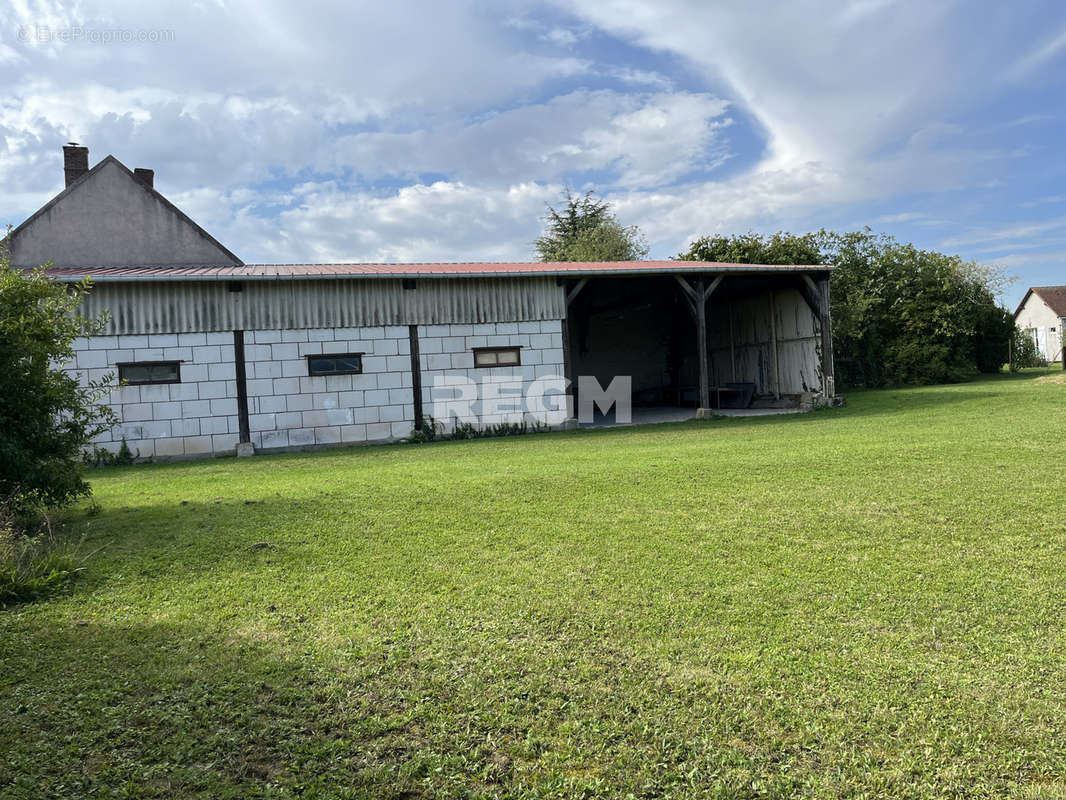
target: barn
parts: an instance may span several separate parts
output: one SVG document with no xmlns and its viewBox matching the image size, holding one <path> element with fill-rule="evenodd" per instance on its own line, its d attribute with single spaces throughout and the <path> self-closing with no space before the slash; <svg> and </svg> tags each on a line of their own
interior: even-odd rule
<svg viewBox="0 0 1066 800">
<path fill-rule="evenodd" d="M 400 440 L 427 424 L 484 426 L 524 420 L 555 426 L 574 426 L 609 396 L 640 408 L 675 408 L 702 417 L 721 407 L 762 406 L 808 408 L 834 399 L 828 266 L 731 264 L 675 261 L 538 263 L 309 264 L 246 264 L 155 190 L 152 170 L 128 168 L 111 155 L 89 169 L 87 148 L 72 144 L 64 148 L 65 189 L 12 232 L 6 241 L 13 265 L 28 269 L 48 262 L 48 274 L 58 281 L 94 280 L 83 310 L 88 314 L 108 313 L 107 330 L 78 341 L 71 369 L 84 381 L 115 375 L 121 382 L 108 399 L 121 423 L 100 438 L 100 446 L 116 451 L 124 439 L 140 457 L 175 458 Z"/>
</svg>

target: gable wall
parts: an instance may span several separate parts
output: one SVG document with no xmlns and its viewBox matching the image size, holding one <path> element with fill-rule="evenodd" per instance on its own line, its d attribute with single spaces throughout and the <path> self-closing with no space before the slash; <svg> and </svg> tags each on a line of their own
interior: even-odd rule
<svg viewBox="0 0 1066 800">
<path fill-rule="evenodd" d="M 1047 344 L 1043 355 L 1051 361 L 1059 361 L 1062 357 L 1062 321 L 1042 299 L 1034 292 L 1030 294 L 1015 318 L 1016 325 L 1022 330 L 1031 329 L 1043 329 Z"/>
<path fill-rule="evenodd" d="M 233 264 L 237 262 L 154 194 L 141 185 L 116 162 L 104 164 L 43 213 L 18 232 L 11 244 L 12 264 L 23 268 L 35 267 L 50 261 L 56 266 L 124 266 Z"/>
</svg>

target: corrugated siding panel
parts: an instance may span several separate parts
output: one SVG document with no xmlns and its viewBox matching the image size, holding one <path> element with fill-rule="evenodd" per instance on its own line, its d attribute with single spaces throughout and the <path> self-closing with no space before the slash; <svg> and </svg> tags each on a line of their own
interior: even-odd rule
<svg viewBox="0 0 1066 800">
<path fill-rule="evenodd" d="M 562 319 L 566 312 L 564 290 L 550 277 L 418 280 L 415 290 L 403 290 L 401 280 L 319 280 L 245 281 L 241 292 L 229 292 L 224 281 L 98 282 L 82 306 L 83 314 L 94 315 L 106 310 L 111 315 L 108 334 L 171 333 L 234 330 L 380 326 L 384 325 L 468 323 Z"/>
</svg>

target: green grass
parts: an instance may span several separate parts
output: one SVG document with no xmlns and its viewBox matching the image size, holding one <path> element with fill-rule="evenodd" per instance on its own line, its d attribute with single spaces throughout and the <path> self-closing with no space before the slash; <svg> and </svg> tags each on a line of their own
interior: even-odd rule
<svg viewBox="0 0 1066 800">
<path fill-rule="evenodd" d="M 100 470 L 92 475 L 98 516 L 73 515 L 66 533 L 104 550 L 89 561 L 83 579 L 64 595 L 0 612 L 0 797 L 139 797 L 1064 797 L 1066 791 L 1066 510 L 1062 501 L 1066 382 L 1036 373 L 955 386 L 852 394 L 847 407 L 802 415 Z"/>
</svg>

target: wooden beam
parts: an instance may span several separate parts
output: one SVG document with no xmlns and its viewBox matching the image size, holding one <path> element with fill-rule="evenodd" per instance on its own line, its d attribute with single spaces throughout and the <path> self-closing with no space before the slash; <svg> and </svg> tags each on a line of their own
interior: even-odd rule
<svg viewBox="0 0 1066 800">
<path fill-rule="evenodd" d="M 689 299 L 694 303 L 697 301 L 697 293 L 685 278 L 679 275 L 675 274 L 674 277 Z"/>
<path fill-rule="evenodd" d="M 567 294 L 566 298 L 566 302 L 568 306 L 574 301 L 582 289 L 584 288 L 588 281 L 588 277 L 583 277 L 575 284 Z"/>
<path fill-rule="evenodd" d="M 781 384 L 780 378 L 779 349 L 776 324 L 776 304 L 773 290 L 768 291 L 770 318 L 771 341 L 774 375 L 774 395 L 779 400 Z"/>
<path fill-rule="evenodd" d="M 237 407 L 239 443 L 250 443 L 249 408 L 247 390 L 247 379 L 245 351 L 245 339 L 243 330 L 233 330 L 236 392 L 236 403 Z"/>
<path fill-rule="evenodd" d="M 730 302 L 728 308 L 729 325 L 730 347 L 731 379 L 733 383 L 737 382 L 736 372 L 735 345 L 733 303 Z"/>
<path fill-rule="evenodd" d="M 707 295 L 703 278 L 699 278 L 696 282 L 695 293 L 699 299 L 696 303 L 696 322 L 698 342 L 699 376 L 699 395 L 700 409 L 709 409 L 710 405 L 708 365 L 708 351 L 706 317 L 706 299 Z"/>
<path fill-rule="evenodd" d="M 424 425 L 423 397 L 419 339 L 417 325 L 409 325 L 409 348 L 411 368 L 414 420 L 414 427 L 416 431 L 420 431 Z"/>
<path fill-rule="evenodd" d="M 835 372 L 831 326 L 830 283 L 829 277 L 827 276 L 818 281 L 817 287 L 819 296 L 821 300 L 822 312 L 819 316 L 821 332 L 823 385 L 823 390 L 827 401 L 831 401 L 835 395 Z"/>
<path fill-rule="evenodd" d="M 798 288 L 801 295 L 816 316 L 820 317 L 824 314 L 826 310 L 823 306 L 821 289 L 818 285 L 806 272 L 801 275 L 802 280 Z"/>
<path fill-rule="evenodd" d="M 703 293 L 703 301 L 705 302 L 721 283 L 725 275 L 719 274 L 713 280 Z"/>
</svg>

